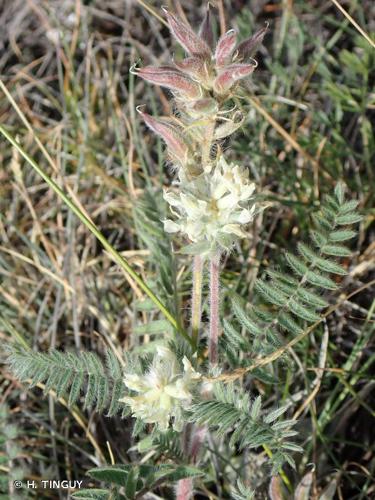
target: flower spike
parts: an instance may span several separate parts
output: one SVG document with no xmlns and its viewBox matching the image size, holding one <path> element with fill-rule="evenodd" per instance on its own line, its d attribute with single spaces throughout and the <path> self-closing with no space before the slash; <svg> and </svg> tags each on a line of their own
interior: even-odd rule
<svg viewBox="0 0 375 500">
<path fill-rule="evenodd" d="M 200 381 L 201 374 L 195 371 L 189 360 L 185 356 L 182 361 L 183 372 L 174 353 L 168 348 L 159 346 L 149 370 L 142 376 L 135 373 L 124 373 L 124 383 L 134 394 L 126 396 L 120 400 L 130 406 L 133 416 L 140 418 L 146 423 L 157 424 L 161 431 L 167 430 L 172 419 L 174 430 L 181 430 L 183 425 L 183 410 L 189 407 L 193 398 L 192 391 Z"/>
</svg>

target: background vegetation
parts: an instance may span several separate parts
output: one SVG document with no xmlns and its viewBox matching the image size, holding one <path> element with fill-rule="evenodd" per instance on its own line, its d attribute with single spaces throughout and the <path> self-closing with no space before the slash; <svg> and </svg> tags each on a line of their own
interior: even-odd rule
<svg viewBox="0 0 375 500">
<path fill-rule="evenodd" d="M 296 455 L 297 471 L 285 468 L 286 477 L 302 500 L 311 482 L 310 498 L 366 499 L 375 495 L 374 301 L 371 286 L 374 277 L 375 245 L 371 227 L 374 218 L 375 144 L 373 131 L 375 54 L 373 46 L 332 1 L 281 0 L 211 2 L 219 12 L 224 6 L 226 26 L 237 28 L 243 39 L 268 21 L 271 27 L 257 58 L 260 64 L 249 86 L 249 98 L 242 103 L 249 115 L 241 133 L 231 142 L 227 154 L 246 165 L 271 204 L 235 256 L 228 256 L 221 286 L 251 303 L 255 279 L 271 264 L 278 264 L 282 250 L 294 250 L 298 240 L 306 238 L 311 214 L 324 194 L 331 194 L 339 178 L 347 184 L 350 197 L 358 200 L 363 217 L 357 238 L 350 243 L 354 256 L 343 261 L 349 275 L 336 278 L 342 290 L 325 322 L 295 346 L 281 368 L 283 383 L 253 379 L 253 388 L 268 402 L 285 402 L 292 394 L 305 453 Z M 146 103 L 148 110 L 167 114 L 170 103 L 161 89 L 156 90 L 128 73 L 131 64 L 167 63 L 171 41 L 161 14 L 161 1 L 4 0 L 0 8 L 0 74 L 8 92 L 0 91 L 0 121 L 48 176 L 69 195 L 172 312 L 189 310 L 188 293 L 191 283 L 189 258 L 179 254 L 174 258 L 160 221 L 167 211 L 160 192 L 173 176 L 162 158 L 163 145 L 141 124 L 134 107 Z M 35 350 L 90 350 L 102 356 L 106 349 L 148 351 L 169 328 L 133 277 L 118 267 L 96 239 L 3 136 L 0 151 L 0 332 L 2 344 L 18 342 Z M 106 418 L 81 409 L 70 410 L 51 393 L 42 399 L 40 387 L 28 392 L 3 365 L 0 380 L 0 486 L 6 498 L 66 498 L 63 490 L 15 491 L 11 483 L 15 477 L 38 479 L 83 479 L 90 468 L 112 462 L 136 463 L 160 456 L 172 443 L 141 456 L 134 447 L 131 418 Z M 229 461 L 225 451 L 208 442 L 204 462 L 214 464 L 205 480 L 195 481 L 200 498 L 228 498 L 240 470 L 257 490 L 258 498 L 268 498 L 269 478 L 264 469 L 265 453 L 261 448 L 247 453 L 244 462 Z M 339 2 L 372 39 L 375 31 L 375 7 L 371 0 Z M 198 1 L 167 2 L 171 10 L 187 17 L 193 26 L 198 26 L 206 6 Z M 173 498 L 171 488 L 155 488 L 152 498 Z M 275 496 L 280 486 L 275 479 L 271 486 Z M 86 486 L 99 484 L 86 478 Z"/>
</svg>

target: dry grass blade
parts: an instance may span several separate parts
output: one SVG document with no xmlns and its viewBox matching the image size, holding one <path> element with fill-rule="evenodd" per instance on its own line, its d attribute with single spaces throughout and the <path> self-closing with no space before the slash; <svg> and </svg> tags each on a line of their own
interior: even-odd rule
<svg viewBox="0 0 375 500">
<path fill-rule="evenodd" d="M 358 31 L 367 41 L 374 49 L 375 47 L 375 43 L 370 37 L 358 24 L 353 18 L 340 4 L 337 0 L 331 0 L 334 4 L 343 14 L 353 25 Z"/>
</svg>

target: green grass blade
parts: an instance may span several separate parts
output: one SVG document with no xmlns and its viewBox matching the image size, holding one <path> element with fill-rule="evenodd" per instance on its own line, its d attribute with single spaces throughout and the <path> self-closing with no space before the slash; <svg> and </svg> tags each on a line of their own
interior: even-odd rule
<svg viewBox="0 0 375 500">
<path fill-rule="evenodd" d="M 166 318 L 179 333 L 192 345 L 192 341 L 188 335 L 178 324 L 176 320 L 166 307 L 152 291 L 142 279 L 132 268 L 126 260 L 120 254 L 108 241 L 96 226 L 79 208 L 67 195 L 38 165 L 23 149 L 19 143 L 15 139 L 1 124 L 0 131 L 4 136 L 17 150 L 39 175 L 43 178 L 50 188 L 54 191 L 79 219 L 94 235 L 108 252 L 112 258 L 137 284 L 146 295 L 151 299 Z"/>
</svg>

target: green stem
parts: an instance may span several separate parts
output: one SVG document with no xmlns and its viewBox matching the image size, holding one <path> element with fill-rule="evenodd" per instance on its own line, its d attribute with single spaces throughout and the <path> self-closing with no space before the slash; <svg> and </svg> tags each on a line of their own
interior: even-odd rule
<svg viewBox="0 0 375 500">
<path fill-rule="evenodd" d="M 81 221 L 95 236 L 109 253 L 113 259 L 137 284 L 141 289 L 154 303 L 176 330 L 193 346 L 193 342 L 188 333 L 179 326 L 177 321 L 165 306 L 127 262 L 120 254 L 108 241 L 95 225 L 64 192 L 38 165 L 23 149 L 18 142 L 14 139 L 12 135 L 8 133 L 2 125 L 0 125 L 0 131 L 5 137 L 18 151 L 23 157 L 44 180 L 49 186 L 63 201 Z"/>
</svg>

